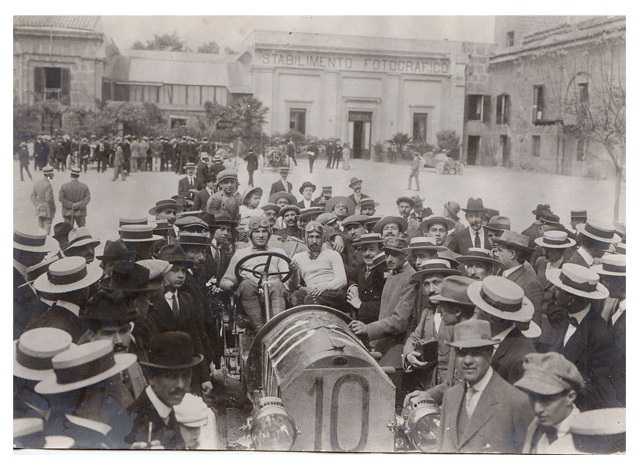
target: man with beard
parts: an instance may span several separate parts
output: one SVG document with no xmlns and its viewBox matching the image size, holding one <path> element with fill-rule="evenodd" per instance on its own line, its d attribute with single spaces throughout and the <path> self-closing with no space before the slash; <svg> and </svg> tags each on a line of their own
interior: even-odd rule
<svg viewBox="0 0 640 467">
<path fill-rule="evenodd" d="M 456 257 L 457 260 L 462 266 L 465 276 L 477 280 L 481 280 L 490 275 L 499 275 L 502 268 L 501 263 L 495 259 L 493 253 L 489 250 L 478 248 L 470 248 L 466 255 L 461 255 Z"/>
<path fill-rule="evenodd" d="M 469 225 L 466 229 L 455 232 L 450 238 L 447 245 L 450 250 L 459 254 L 466 254 L 471 247 L 489 249 L 489 242 L 487 230 L 482 226 L 482 214 L 484 211 L 483 203 L 481 198 L 469 198 L 467 204 L 465 211 L 465 217 Z"/>
<path fill-rule="evenodd" d="M 269 241 L 269 247 L 275 247 L 284 250 L 287 256 L 291 258 L 299 252 L 307 250 L 304 240 L 304 232 L 300 227 L 298 222 L 300 210 L 297 205 L 285 205 L 280 210 L 280 218 L 284 227 L 274 232 Z"/>
<path fill-rule="evenodd" d="M 203 356 L 195 353 L 193 343 L 189 335 L 182 332 L 166 332 L 158 334 L 152 338 L 148 360 L 140 362 L 147 372 L 149 384 L 143 393 L 129 409 L 129 413 L 134 417 L 133 426 L 126 439 L 133 449 L 148 449 L 153 448 L 180 449 L 184 447 L 173 407 L 181 403 L 191 384 L 192 369 L 202 363 Z"/>
<path fill-rule="evenodd" d="M 454 222 L 448 218 L 440 216 L 432 215 L 422 221 L 419 227 L 421 234 L 434 240 L 435 245 L 439 246 L 443 246 L 446 241 L 448 232 L 454 228 L 455 226 Z"/>
<path fill-rule="evenodd" d="M 85 258 L 87 264 L 92 263 L 95 258 L 95 249 L 101 242 L 98 240 L 94 240 L 86 227 L 79 227 L 69 233 L 69 241 L 64 251 L 64 256 L 79 256 Z"/>
<path fill-rule="evenodd" d="M 585 391 L 577 396 L 576 404 L 580 410 L 591 410 L 619 405 L 613 385 L 612 364 L 618 358 L 611 330 L 594 307 L 599 300 L 604 300 L 609 296 L 609 292 L 604 285 L 600 283 L 598 274 L 594 271 L 574 263 L 565 263 L 561 269 L 550 269 L 546 271 L 547 279 L 554 285 L 554 294 L 551 313 L 563 313 L 567 318 L 563 324 L 560 339 L 549 349 L 562 354 L 578 368 L 586 383 Z"/>
<path fill-rule="evenodd" d="M 361 214 L 361 202 L 365 199 L 369 198 L 368 195 L 362 193 L 362 180 L 356 177 L 352 177 L 349 184 L 349 189 L 350 187 L 353 191 L 352 195 L 347 196 L 355 207 L 353 211 L 357 214 Z"/>
<path fill-rule="evenodd" d="M 359 268 L 355 281 L 350 284 L 347 290 L 347 302 L 352 308 L 352 315 L 358 320 L 367 323 L 375 321 L 379 317 L 381 295 L 385 282 L 386 256 L 382 250 L 382 237 L 378 234 L 373 234 L 364 233 L 351 245 L 360 251 L 360 255 L 364 264 L 364 268 Z"/>
<path fill-rule="evenodd" d="M 248 224 L 249 239 L 251 243 L 248 247 L 236 250 L 220 283 L 222 289 L 229 292 L 236 290 L 248 319 L 251 330 L 257 332 L 265 323 L 261 302 L 261 295 L 258 286 L 258 280 L 254 275 L 247 272 L 241 272 L 241 279 L 239 284 L 235 274 L 235 269 L 239 261 L 251 254 L 261 252 L 266 253 L 271 252 L 286 255 L 283 249 L 277 248 L 268 248 L 268 244 L 271 233 L 271 226 L 265 217 L 251 219 Z M 285 298 L 285 288 L 278 276 L 271 276 L 269 280 L 269 297 L 264 297 L 271 302 L 271 310 L 273 317 L 286 309 Z M 269 272 L 287 272 L 287 266 L 282 259 L 274 258 L 270 263 Z M 265 259 L 259 257 L 243 263 L 245 268 L 250 270 L 263 264 Z"/>
<path fill-rule="evenodd" d="M 278 233 L 283 236 L 293 237 L 302 241 L 303 234 L 298 227 L 297 223 L 297 219 L 300 212 L 300 208 L 296 205 L 286 205 L 280 209 L 279 216 L 283 219 L 284 228 Z"/>
<path fill-rule="evenodd" d="M 242 196 L 237 192 L 238 186 L 238 177 L 237 172 L 233 170 L 225 169 L 218 174 L 217 178 L 218 190 L 208 199 L 206 207 L 206 212 L 216 215 L 218 213 L 225 211 L 227 215 L 233 219 L 238 219 L 240 206 L 242 203 Z"/>
<path fill-rule="evenodd" d="M 363 262 L 360 251 L 354 245 L 361 235 L 366 234 L 367 230 L 365 226 L 368 217 L 360 214 L 355 214 L 345 218 L 342 223 L 343 233 L 339 234 L 343 241 L 343 248 L 341 252 L 346 269 L 347 277 L 350 283 L 357 280 L 358 274 L 362 268 Z"/>
<path fill-rule="evenodd" d="M 323 249 L 324 237 L 324 226 L 316 221 L 310 221 L 305 228 L 305 241 L 309 251 L 297 253 L 292 260 L 292 266 L 295 272 L 291 289 L 295 291 L 292 301 L 294 301 L 294 305 L 301 304 L 319 304 L 341 309 L 345 307 L 345 296 L 347 281 L 343 260 L 339 253 L 332 249 Z M 304 281 L 305 286 L 298 288 L 299 281 Z"/>
</svg>

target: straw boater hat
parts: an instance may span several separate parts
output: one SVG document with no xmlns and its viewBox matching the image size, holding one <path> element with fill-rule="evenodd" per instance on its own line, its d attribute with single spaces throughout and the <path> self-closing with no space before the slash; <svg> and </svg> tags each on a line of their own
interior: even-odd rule
<svg viewBox="0 0 640 467">
<path fill-rule="evenodd" d="M 120 239 L 126 243 L 134 243 L 155 242 L 164 238 L 158 235 L 154 235 L 153 232 L 156 224 L 147 224 L 145 225 L 124 225 L 119 228 Z"/>
<path fill-rule="evenodd" d="M 153 235 L 159 235 L 164 237 L 174 231 L 173 227 L 168 220 L 164 219 L 160 219 L 155 221 L 155 227 L 153 230 Z"/>
<path fill-rule="evenodd" d="M 85 258 L 76 256 L 62 258 L 50 265 L 47 272 L 39 277 L 34 281 L 33 286 L 38 292 L 49 294 L 60 294 L 83 289 L 97 282 L 102 276 L 103 271 L 96 262 L 87 265 Z"/>
<path fill-rule="evenodd" d="M 490 322 L 477 319 L 469 319 L 456 324 L 453 328 L 453 340 L 448 343 L 451 346 L 457 348 L 476 348 L 493 346 L 500 342 L 492 338 Z"/>
<path fill-rule="evenodd" d="M 269 210 L 275 211 L 276 213 L 278 212 L 280 208 L 274 203 L 273 202 L 269 202 L 260 207 L 264 213 L 265 212 Z M 323 212 L 325 211 L 323 210 L 322 210 Z"/>
<path fill-rule="evenodd" d="M 586 222 L 587 220 L 587 210 L 573 210 L 570 212 L 570 216 L 571 220 L 581 220 Z"/>
<path fill-rule="evenodd" d="M 469 249 L 466 255 L 461 255 L 457 257 L 457 261 L 461 264 L 466 265 L 471 264 L 475 264 L 479 262 L 486 263 L 490 265 L 501 267 L 501 263 L 493 256 L 491 250 L 480 248 L 473 247 Z"/>
<path fill-rule="evenodd" d="M 520 389 L 529 392 L 542 395 L 556 395 L 570 389 L 578 391 L 582 390 L 585 386 L 585 382 L 576 366 L 562 355 L 555 352 L 550 352 L 546 353 L 531 353 L 525 356 L 523 363 L 523 376 L 513 384 Z"/>
<path fill-rule="evenodd" d="M 366 206 L 371 206 L 375 208 L 375 207 L 379 206 L 379 203 L 374 200 L 374 199 L 370 197 L 366 197 L 366 198 L 361 199 L 360 203 L 360 207 L 362 208 Z"/>
<path fill-rule="evenodd" d="M 534 240 L 535 244 L 539 246 L 544 248 L 557 249 L 565 249 L 574 246 L 576 243 L 576 241 L 569 237 L 567 232 L 563 231 L 551 230 L 544 232 L 542 237 L 537 238 Z"/>
<path fill-rule="evenodd" d="M 316 221 L 323 225 L 331 225 L 337 221 L 337 216 L 332 212 L 322 212 L 316 219 Z"/>
<path fill-rule="evenodd" d="M 491 315 L 504 320 L 519 322 L 529 322 L 533 316 L 534 310 L 532 302 L 526 297 L 522 288 L 514 282 L 506 278 L 497 276 L 487 276 L 484 280 L 475 282 L 469 286 L 467 292 L 470 299 L 478 308 Z"/>
<path fill-rule="evenodd" d="M 14 366 L 13 373 L 16 377 L 27 380 L 36 381 L 40 381 L 49 377 L 53 374 L 52 358 L 56 355 L 68 349 L 72 346 L 72 337 L 66 332 L 59 329 L 48 327 L 42 327 L 29 330 L 24 332 L 19 339 L 14 341 Z"/>
<path fill-rule="evenodd" d="M 276 203 L 278 199 L 284 198 L 287 200 L 287 204 L 290 205 L 295 205 L 297 202 L 295 196 L 290 193 L 283 191 L 282 191 L 274 193 L 270 198 L 269 201 L 273 203 Z"/>
<path fill-rule="evenodd" d="M 69 240 L 64 250 L 65 252 L 69 252 L 69 250 L 84 246 L 89 246 L 94 248 L 98 246 L 101 242 L 93 238 L 86 227 L 79 227 L 69 233 Z"/>
<path fill-rule="evenodd" d="M 359 238 L 352 243 L 352 247 L 353 246 L 357 248 L 369 244 L 376 244 L 381 247 L 383 243 L 382 237 L 376 233 L 365 233 L 367 234 L 362 234 Z"/>
<path fill-rule="evenodd" d="M 47 165 L 42 168 L 42 170 L 44 175 L 52 175 L 54 172 L 54 168 L 49 165 Z"/>
<path fill-rule="evenodd" d="M 156 202 L 155 206 L 149 210 L 149 214 L 155 216 L 161 211 L 165 209 L 172 209 L 177 210 L 178 206 L 177 201 L 173 199 L 165 199 Z"/>
<path fill-rule="evenodd" d="M 398 236 L 387 237 L 386 239 L 383 239 L 383 248 L 386 253 L 392 253 L 404 255 L 407 255 L 408 251 L 408 240 L 406 235 L 402 234 Z"/>
<path fill-rule="evenodd" d="M 451 230 L 456 226 L 452 219 L 443 216 L 431 215 L 422 221 L 418 228 L 423 232 L 426 232 L 432 225 L 437 224 L 443 225 L 447 231 Z"/>
<path fill-rule="evenodd" d="M 90 386 L 111 378 L 129 367 L 137 361 L 137 355 L 130 353 L 114 353 L 113 343 L 109 340 L 99 340 L 72 347 L 52 358 L 53 370 L 54 374 L 36 385 L 35 390 L 40 394 L 58 394 L 73 391 Z"/>
<path fill-rule="evenodd" d="M 591 267 L 591 270 L 595 272 L 599 275 L 623 277 L 626 276 L 626 256 L 623 254 L 605 254 L 601 259 L 600 264 L 596 264 Z"/>
<path fill-rule="evenodd" d="M 552 268 L 547 269 L 545 273 L 547 279 L 555 286 L 573 295 L 593 300 L 602 300 L 608 297 L 609 293 L 606 287 L 600 283 L 598 274 L 594 271 L 580 265 L 569 263 L 564 263 L 560 269 Z"/>
<path fill-rule="evenodd" d="M 196 164 L 191 162 L 187 162 L 183 167 L 185 171 L 188 170 L 195 170 L 196 168 Z"/>
<path fill-rule="evenodd" d="M 400 216 L 385 216 L 379 221 L 375 225 L 373 229 L 376 233 L 382 233 L 383 228 L 388 224 L 394 223 L 398 225 L 401 233 L 402 232 L 406 231 L 407 227 L 407 220 Z"/>
<path fill-rule="evenodd" d="M 578 233 L 593 240 L 605 243 L 618 243 L 621 239 L 615 232 L 615 228 L 609 225 L 588 221 L 584 224 L 580 224 L 575 227 Z"/>
<path fill-rule="evenodd" d="M 424 251 L 439 252 L 447 250 L 446 246 L 439 245 L 441 246 L 436 245 L 434 239 L 427 237 L 414 237 L 410 239 L 408 250 L 412 253 L 416 253 L 420 251 Z"/>
<path fill-rule="evenodd" d="M 305 181 L 300 187 L 299 189 L 299 193 L 302 194 L 305 188 L 310 187 L 311 187 L 313 192 L 315 192 L 316 188 L 317 188 L 316 185 L 309 181 Z"/>
<path fill-rule="evenodd" d="M 75 443 L 73 438 L 66 436 L 44 436 L 44 420 L 36 417 L 27 417 L 23 418 L 13 418 L 13 438 L 14 448 L 23 449 L 69 449 L 73 447 Z"/>
<path fill-rule="evenodd" d="M 441 275 L 445 276 L 458 275 L 459 272 L 451 267 L 451 262 L 445 259 L 439 258 L 434 258 L 425 261 L 421 264 L 419 269 L 413 273 L 410 280 L 413 281 L 421 281 L 425 276 L 434 275 Z"/>
<path fill-rule="evenodd" d="M 23 228 L 17 228 L 14 230 L 13 243 L 13 248 L 18 250 L 30 252 L 42 253 L 46 253 L 50 250 L 45 244 L 47 235 L 45 231 L 38 228 L 27 229 Z"/>
<path fill-rule="evenodd" d="M 242 196 L 242 204 L 245 204 L 253 194 L 259 194 L 260 198 L 263 194 L 263 189 L 260 187 L 255 187 L 253 188 L 249 188 Z"/>
<path fill-rule="evenodd" d="M 128 225 L 147 225 L 149 220 L 145 217 L 135 218 L 128 218 L 120 217 L 118 226 L 120 227 Z"/>
<path fill-rule="evenodd" d="M 199 354 L 195 354 L 192 340 L 188 333 L 177 331 L 170 331 L 157 334 L 152 337 L 149 345 L 148 360 L 139 362 L 142 366 L 153 368 L 169 370 L 179 370 L 191 368 L 196 366 L 202 362 L 203 356 Z"/>
<path fill-rule="evenodd" d="M 238 175 L 236 171 L 231 169 L 226 169 L 224 170 L 223 170 L 217 174 L 217 183 L 220 183 L 225 180 L 229 179 L 233 180 L 237 182 L 238 180 Z"/>
</svg>

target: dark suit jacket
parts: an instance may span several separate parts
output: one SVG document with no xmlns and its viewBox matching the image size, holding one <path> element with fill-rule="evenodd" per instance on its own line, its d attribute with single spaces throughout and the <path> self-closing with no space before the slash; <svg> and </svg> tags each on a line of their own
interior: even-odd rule
<svg viewBox="0 0 640 467">
<path fill-rule="evenodd" d="M 625 310 L 612 327 L 613 337 L 617 355 L 616 359 L 613 363 L 613 382 L 616 394 L 616 398 L 621 406 L 626 407 L 626 312 Z"/>
<path fill-rule="evenodd" d="M 201 162 L 197 164 L 196 171 L 196 186 L 198 190 L 202 190 L 205 186 L 207 180 L 209 176 L 209 169 L 207 165 Z"/>
<path fill-rule="evenodd" d="M 209 198 L 210 197 L 209 193 L 206 189 L 202 189 L 195 194 L 194 201 L 192 209 L 195 211 L 202 210 L 202 211 L 206 210 L 206 206 Z"/>
<path fill-rule="evenodd" d="M 565 263 L 569 263 L 576 264 L 589 268 L 591 265 L 587 264 L 587 263 L 583 257 L 578 251 L 578 250 L 577 246 L 570 251 L 572 251 L 565 262 Z"/>
<path fill-rule="evenodd" d="M 197 183 L 196 178 L 194 175 L 192 184 L 189 183 L 189 179 L 186 176 L 179 180 L 178 189 L 178 195 L 185 198 L 189 197 L 189 190 L 193 189 L 197 189 Z"/>
<path fill-rule="evenodd" d="M 25 283 L 25 278 L 14 266 L 13 271 L 13 338 L 18 340 L 22 333 L 26 330 L 28 323 L 41 314 L 48 308 L 45 304 L 39 300 L 33 288 L 29 285 L 20 286 Z"/>
<path fill-rule="evenodd" d="M 133 418 L 133 427 L 125 439 L 128 444 L 132 444 L 137 441 L 148 442 L 148 434 L 149 424 L 152 423 L 152 440 L 160 440 L 165 449 L 184 449 L 184 442 L 180 434 L 178 424 L 175 418 L 175 413 L 172 411 L 169 417 L 169 421 L 166 425 L 147 396 L 146 391 L 143 391 L 139 398 L 129 407 L 128 411 Z"/>
<path fill-rule="evenodd" d="M 459 254 L 466 255 L 470 249 L 474 246 L 471 239 L 470 232 L 469 234 L 470 227 L 468 227 L 463 230 L 456 232 L 450 236 L 447 247 L 452 251 Z M 488 235 L 486 229 L 483 229 L 484 237 L 484 242 L 485 248 L 488 248 L 489 242 Z"/>
<path fill-rule="evenodd" d="M 510 384 L 514 384 L 522 376 L 523 372 L 522 362 L 527 354 L 535 352 L 533 341 L 523 336 L 520 330 L 516 326 L 507 336 L 497 348 L 493 356 L 491 364 L 493 369 L 504 379 Z"/>
<path fill-rule="evenodd" d="M 562 342 L 569 323 L 565 323 L 560 337 L 551 350 L 562 354 L 578 368 L 586 383 L 586 389 L 576 398 L 576 406 L 583 411 L 618 406 L 612 381 L 612 365 L 619 357 L 616 351 L 611 330 L 598 313 L 591 309 L 587 314 L 565 346 Z"/>
<path fill-rule="evenodd" d="M 529 262 L 525 261 L 521 267 L 508 276 L 508 279 L 516 283 L 524 290 L 525 296 L 531 300 L 534 306 L 534 320 L 539 324 L 540 322 L 539 315 L 542 311 L 542 304 L 544 293 L 543 287 L 542 286 L 535 271 Z"/>
<path fill-rule="evenodd" d="M 87 210 L 87 206 L 91 198 L 89 189 L 87 185 L 77 180 L 73 180 L 62 185 L 59 191 L 59 198 L 62 208 L 62 216 L 86 216 Z"/>
<path fill-rule="evenodd" d="M 474 453 L 484 452 L 503 453 L 521 453 L 528 426 L 532 419 L 533 415 L 527 396 L 516 388 L 507 383 L 504 379 L 494 372 L 479 400 L 473 414 L 468 421 L 464 433 L 458 438 L 458 423 L 460 411 L 463 407 L 465 394 L 465 385 L 460 383 L 447 390 L 443 400 L 441 414 L 440 452 L 461 453 L 465 452 Z"/>
<path fill-rule="evenodd" d="M 277 181 L 271 185 L 271 188 L 269 196 L 273 195 L 275 193 L 284 191 L 290 193 L 291 193 L 292 189 L 292 185 L 288 180 L 286 183 L 287 187 L 285 187 L 281 180 Z"/>
<path fill-rule="evenodd" d="M 383 288 L 386 280 L 385 275 L 386 267 L 386 263 L 383 256 L 381 261 L 373 267 L 371 272 L 365 279 L 365 273 L 366 269 L 364 266 L 358 269 L 357 279 L 354 283 L 358 286 L 359 296 L 362 302 L 361 306 L 359 310 L 352 309 L 357 319 L 365 323 L 369 323 L 377 320 L 380 312 L 380 302 Z"/>
</svg>

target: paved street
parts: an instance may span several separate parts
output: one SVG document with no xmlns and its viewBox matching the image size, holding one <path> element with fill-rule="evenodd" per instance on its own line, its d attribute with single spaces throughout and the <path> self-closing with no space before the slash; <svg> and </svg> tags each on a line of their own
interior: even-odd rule
<svg viewBox="0 0 640 467">
<path fill-rule="evenodd" d="M 588 209 L 590 218 L 598 218 L 610 221 L 613 204 L 613 180 L 599 181 L 581 178 L 513 171 L 501 168 L 471 167 L 462 176 L 438 175 L 432 170 L 425 169 L 421 175 L 421 196 L 426 199 L 425 204 L 439 214 L 446 200 L 456 200 L 463 206 L 469 196 L 481 196 L 486 206 L 501 210 L 501 214 L 511 217 L 513 229 L 521 231 L 532 221 L 531 210 L 540 202 L 549 203 L 562 220 L 568 223 L 569 210 L 579 208 Z M 156 200 L 170 197 L 176 193 L 179 176 L 172 173 L 135 173 L 126 181 L 111 182 L 112 170 L 102 175 L 91 169 L 80 178 L 90 186 L 92 195 L 86 224 L 96 236 L 103 240 L 117 237 L 117 220 L 119 216 L 144 216 Z M 377 214 L 395 213 L 395 198 L 401 194 L 409 193 L 407 189 L 408 166 L 355 160 L 350 171 L 323 168 L 325 161 L 319 160 L 313 174 L 309 177 L 307 160 L 300 160 L 290 176 L 296 196 L 300 197 L 297 188 L 307 179 L 318 185 L 318 192 L 322 185 L 333 185 L 335 194 L 349 194 L 348 181 L 353 176 L 364 179 L 363 191 L 380 203 Z M 35 222 L 34 211 L 29 198 L 32 188 L 30 180 L 20 183 L 17 163 L 14 167 L 14 219 L 18 222 Z M 271 183 L 279 177 L 275 171 L 255 172 L 256 184 L 268 191 Z M 69 179 L 69 171 L 57 173 L 53 182 L 56 198 L 59 186 Z M 242 162 L 239 172 L 241 193 L 246 187 L 247 175 Z M 38 172 L 35 177 L 43 176 Z"/>
</svg>

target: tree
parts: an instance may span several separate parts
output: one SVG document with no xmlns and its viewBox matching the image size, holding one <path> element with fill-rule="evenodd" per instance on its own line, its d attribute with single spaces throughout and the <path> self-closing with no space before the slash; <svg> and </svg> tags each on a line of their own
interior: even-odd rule
<svg viewBox="0 0 640 467">
<path fill-rule="evenodd" d="M 198 54 L 199 53 L 214 54 L 219 54 L 220 52 L 220 48 L 218 44 L 214 41 L 213 40 L 199 46 L 197 49 Z"/>
<path fill-rule="evenodd" d="M 132 48 L 138 50 L 157 50 L 181 52 L 190 52 L 191 50 L 186 44 L 186 42 L 179 37 L 175 32 L 170 34 L 166 33 L 161 35 L 155 34 L 153 40 L 149 40 L 144 43 L 140 41 L 134 42 Z"/>
<path fill-rule="evenodd" d="M 233 124 L 233 131 L 236 137 L 240 137 L 245 143 L 251 146 L 260 141 L 262 136 L 262 128 L 267 119 L 265 117 L 268 111 L 259 100 L 251 96 L 245 96 L 236 100 L 228 106 L 228 118 Z"/>
<path fill-rule="evenodd" d="M 393 136 L 389 141 L 389 142 L 394 143 L 397 147 L 397 153 L 403 156 L 403 150 L 406 144 L 410 142 L 410 138 L 408 134 L 399 132 L 394 135 Z"/>
<path fill-rule="evenodd" d="M 449 156 L 454 159 L 459 159 L 460 139 L 455 130 L 441 130 L 436 134 L 437 144 L 439 148 L 449 151 Z"/>
</svg>

